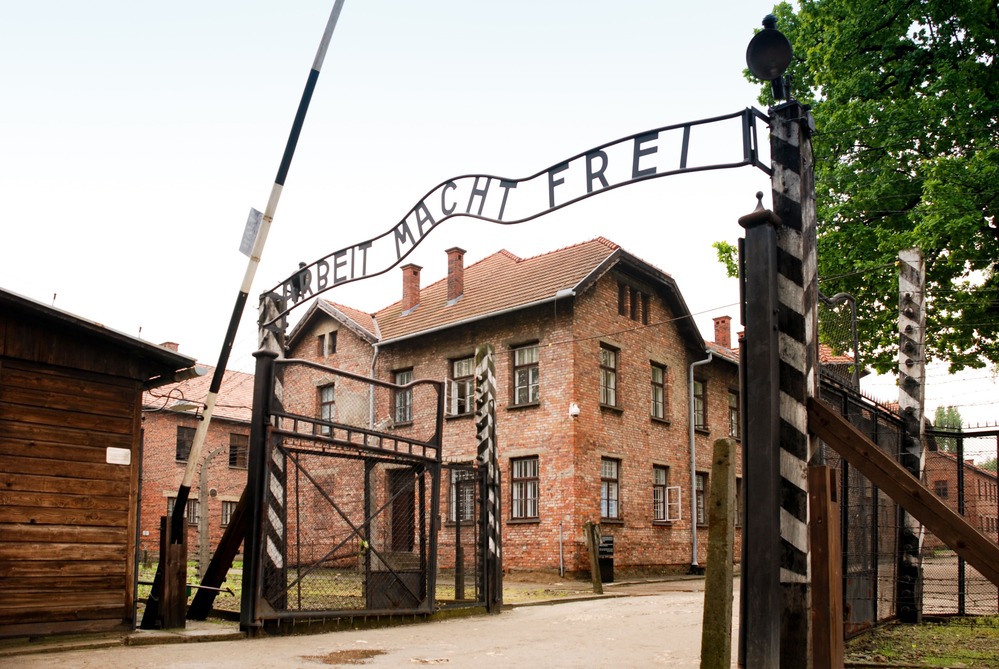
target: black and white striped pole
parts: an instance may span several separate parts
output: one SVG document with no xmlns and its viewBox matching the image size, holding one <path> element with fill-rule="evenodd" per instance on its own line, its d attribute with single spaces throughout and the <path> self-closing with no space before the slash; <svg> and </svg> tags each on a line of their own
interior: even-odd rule
<svg viewBox="0 0 999 669">
<path fill-rule="evenodd" d="M 810 663 L 810 592 L 807 470 L 815 445 L 807 430 L 807 399 L 815 396 L 818 382 L 816 216 L 811 136 L 815 124 L 805 105 L 791 99 L 770 109 L 773 212 L 761 211 L 739 220 L 747 229 L 744 258 L 747 278 L 763 282 L 753 287 L 744 281 L 746 366 L 744 394 L 748 415 L 744 454 L 747 503 L 745 546 L 743 625 L 740 653 L 746 667 L 807 667 Z M 787 98 L 789 82 L 784 72 L 791 60 L 791 45 L 776 29 L 776 19 L 770 14 L 746 51 L 749 69 L 762 80 L 770 81 L 776 99 Z M 769 611 L 751 609 L 756 595 L 762 596 Z"/>
<path fill-rule="evenodd" d="M 916 479 L 921 479 L 923 460 L 922 442 L 925 386 L 925 359 L 924 350 L 925 328 L 925 262 L 921 249 L 907 249 L 899 252 L 899 313 L 900 347 L 898 356 L 899 382 L 899 407 L 903 423 L 902 447 L 900 451 L 900 462 Z M 922 576 L 921 561 L 922 527 L 914 517 L 899 506 L 898 558 L 896 588 L 897 614 L 901 622 L 914 624 L 921 622 L 922 602 Z"/>
<path fill-rule="evenodd" d="M 335 0 L 310 71 L 293 123 L 272 189 L 249 252 L 249 261 L 239 288 L 218 360 L 196 431 L 182 482 L 178 490 L 171 519 L 172 537 L 180 537 L 184 529 L 184 515 L 192 484 L 197 471 L 201 452 L 213 414 L 217 398 L 249 293 L 277 207 L 325 56 L 345 0 Z M 159 615 L 159 598 L 162 588 L 162 569 L 158 567 L 141 625 L 143 629 L 156 628 Z M 254 227 L 258 212 L 251 211 L 252 224 L 248 223 L 248 227 Z"/>
<path fill-rule="evenodd" d="M 502 573 L 500 495 L 500 488 L 496 434 L 496 389 L 494 351 L 488 344 L 477 348 L 475 356 L 475 411 L 478 448 L 477 457 L 479 465 L 485 472 L 481 505 L 485 528 L 482 534 L 483 554 L 483 565 L 482 574 L 487 612 L 499 613 L 503 601 L 502 592 Z"/>
</svg>

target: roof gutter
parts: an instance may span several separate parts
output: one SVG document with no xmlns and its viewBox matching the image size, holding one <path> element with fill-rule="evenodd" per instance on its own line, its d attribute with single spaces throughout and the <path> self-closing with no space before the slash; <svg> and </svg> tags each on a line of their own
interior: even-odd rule
<svg viewBox="0 0 999 669">
<path fill-rule="evenodd" d="M 391 339 L 381 341 L 379 345 L 384 346 L 435 333 L 448 329 L 480 321 L 505 314 L 555 302 L 559 300 L 576 296 L 576 291 L 572 288 L 558 290 L 553 296 L 525 304 L 520 304 L 500 310 L 449 323 L 432 328 L 404 335 Z"/>
<path fill-rule="evenodd" d="M 694 368 L 711 362 L 713 358 L 713 352 L 708 352 L 708 358 L 691 363 L 689 367 L 688 386 L 689 395 L 688 400 L 689 446 L 690 467 L 691 533 L 691 569 L 698 568 L 697 508 L 696 489 L 695 429 L 694 410 Z"/>
</svg>

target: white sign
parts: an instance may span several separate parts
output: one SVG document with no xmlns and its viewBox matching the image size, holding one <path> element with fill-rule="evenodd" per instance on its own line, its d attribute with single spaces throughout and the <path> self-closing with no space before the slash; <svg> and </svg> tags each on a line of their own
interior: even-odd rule
<svg viewBox="0 0 999 669">
<path fill-rule="evenodd" d="M 250 257 L 255 243 L 262 219 L 262 213 L 251 207 L 245 226 L 239 249 L 242 254 Z"/>
<path fill-rule="evenodd" d="M 108 447 L 106 450 L 106 463 L 120 465 L 130 465 L 131 461 L 131 451 L 128 449 L 112 447 Z"/>
</svg>

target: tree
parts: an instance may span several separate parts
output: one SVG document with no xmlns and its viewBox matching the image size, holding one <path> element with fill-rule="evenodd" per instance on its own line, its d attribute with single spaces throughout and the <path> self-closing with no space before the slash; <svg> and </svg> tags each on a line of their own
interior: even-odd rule
<svg viewBox="0 0 999 669">
<path fill-rule="evenodd" d="M 997 457 L 992 457 L 976 465 L 981 469 L 988 471 L 997 472 Z"/>
<path fill-rule="evenodd" d="M 954 406 L 938 406 L 936 409 L 933 424 L 935 429 L 959 431 L 963 427 L 963 422 L 958 408 Z M 942 437 L 938 436 L 936 439 L 939 451 L 950 453 L 957 453 L 957 437 Z"/>
<path fill-rule="evenodd" d="M 921 247 L 927 265 L 927 314 L 926 359 L 948 360 L 951 372 L 999 361 L 999 223 L 994 215 L 999 204 L 999 42 L 999 9 L 993 0 L 802 0 L 796 13 L 788 2 L 775 7 L 779 28 L 793 44 L 795 58 L 790 68 L 793 96 L 812 108 L 817 128 L 813 141 L 817 198 L 820 290 L 826 295 L 847 292 L 857 297 L 862 358 L 879 372 L 894 371 L 896 363 L 898 301 L 896 261 L 899 249 Z M 769 86 L 764 86 L 761 103 L 773 104 Z"/>
</svg>

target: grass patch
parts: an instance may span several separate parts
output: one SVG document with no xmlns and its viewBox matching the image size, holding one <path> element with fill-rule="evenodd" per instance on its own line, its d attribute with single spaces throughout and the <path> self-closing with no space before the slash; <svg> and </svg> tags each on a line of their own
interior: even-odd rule
<svg viewBox="0 0 999 669">
<path fill-rule="evenodd" d="M 897 624 L 878 629 L 849 641 L 846 650 L 847 660 L 857 666 L 864 666 L 864 662 L 932 667 L 960 667 L 970 669 L 999 667 L 999 616 L 976 617 L 939 619 L 918 625 L 905 625 Z"/>
</svg>

